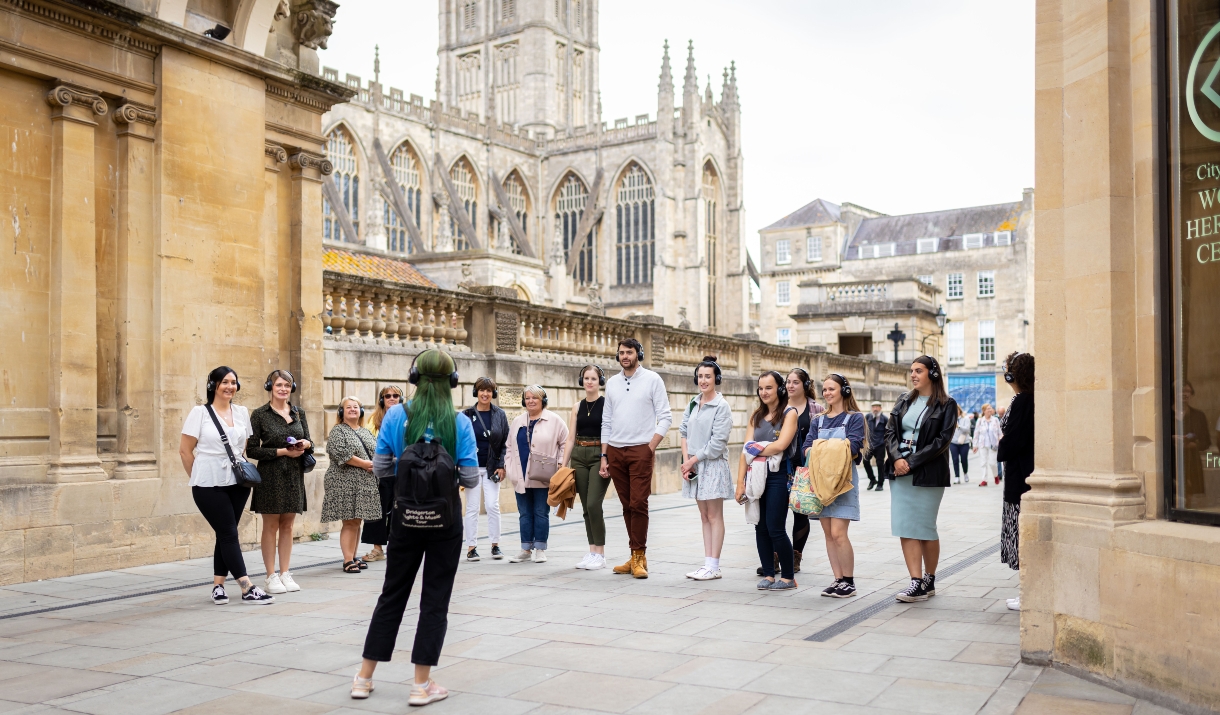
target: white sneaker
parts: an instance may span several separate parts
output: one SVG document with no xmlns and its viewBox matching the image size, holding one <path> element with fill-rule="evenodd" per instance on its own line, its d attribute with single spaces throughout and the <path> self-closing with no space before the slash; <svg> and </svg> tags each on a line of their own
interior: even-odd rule
<svg viewBox="0 0 1220 715">
<path fill-rule="evenodd" d="M 583 557 L 581 561 L 576 564 L 574 568 L 579 569 L 586 569 L 590 561 L 592 561 L 594 554 L 588 553 Z"/>
<path fill-rule="evenodd" d="M 547 558 L 544 550 L 540 549 L 534 549 L 533 552 L 532 559 L 534 563 L 545 563 L 547 560 Z"/>
<path fill-rule="evenodd" d="M 591 558 L 589 564 L 585 566 L 585 570 L 596 570 L 605 568 L 606 562 L 604 555 L 598 554 L 590 554 Z"/>
<path fill-rule="evenodd" d="M 265 578 L 264 592 L 272 594 L 281 594 L 286 593 L 288 589 L 286 588 L 278 574 L 272 573 Z"/>
<path fill-rule="evenodd" d="M 289 592 L 296 592 L 301 590 L 301 588 L 292 577 L 291 572 L 284 572 L 279 575 L 280 581 L 284 588 Z"/>
<path fill-rule="evenodd" d="M 698 580 L 698 577 L 702 574 L 707 571 L 706 566 L 703 566 L 698 569 L 694 571 L 685 574 L 686 578 Z"/>
<path fill-rule="evenodd" d="M 699 581 L 713 580 L 723 578 L 720 569 L 710 569 L 706 567 L 701 567 L 693 576 L 689 576 L 694 580 Z"/>
<path fill-rule="evenodd" d="M 1020 611 L 1020 597 L 1011 599 L 1007 599 L 1006 604 L 1008 609 L 1015 611 Z"/>
<path fill-rule="evenodd" d="M 509 559 L 509 563 L 521 563 L 530 560 L 532 555 L 530 550 L 523 550 L 515 556 Z"/>
</svg>

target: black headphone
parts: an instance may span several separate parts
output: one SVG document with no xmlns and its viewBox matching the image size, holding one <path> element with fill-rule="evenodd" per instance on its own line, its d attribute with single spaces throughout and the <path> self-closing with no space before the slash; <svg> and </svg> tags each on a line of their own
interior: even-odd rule
<svg viewBox="0 0 1220 715">
<path fill-rule="evenodd" d="M 415 365 L 419 355 L 418 353 L 413 359 L 409 373 L 408 382 L 413 385 L 418 385 L 421 378 L 421 374 Z M 459 383 L 459 373 L 455 370 L 449 374 L 449 380 L 451 389 L 457 387 Z"/>
<path fill-rule="evenodd" d="M 599 386 L 605 386 L 605 377 L 603 369 L 598 364 L 588 364 L 581 368 L 578 377 L 578 387 L 584 388 L 583 379 L 588 369 L 593 368 L 597 370 L 598 374 L 598 382 Z"/>
<path fill-rule="evenodd" d="M 850 384 L 846 377 L 838 373 L 829 373 L 829 377 L 833 379 L 837 378 L 835 381 L 841 385 L 841 392 L 842 396 L 847 397 L 851 396 L 852 392 L 852 389 Z"/>
<path fill-rule="evenodd" d="M 542 389 L 542 393 L 541 397 L 542 401 L 542 406 L 545 410 L 549 404 L 549 399 L 544 389 Z M 521 405 L 524 409 L 526 407 L 525 400 L 525 396 L 526 390 L 523 390 L 521 400 Z"/>
<path fill-rule="evenodd" d="M 385 410 L 386 408 L 384 403 L 386 394 L 383 389 L 382 393 L 378 396 L 378 404 L 381 409 Z M 403 401 L 402 391 L 396 387 L 393 389 L 398 390 L 398 392 L 400 403 Z"/>
<path fill-rule="evenodd" d="M 472 396 L 477 398 L 479 390 L 476 386 L 472 386 Z M 493 387 L 493 395 L 492 399 L 498 399 L 498 387 Z M 482 377 L 478 379 L 481 380 L 486 379 L 491 382 L 490 378 Z M 478 380 L 476 380 L 475 385 L 478 385 Z M 491 383 L 494 385 L 494 381 Z"/>
<path fill-rule="evenodd" d="M 206 384 L 206 391 L 211 392 L 215 392 L 218 385 L 214 380 L 209 380 Z M 233 372 L 235 377 L 236 385 L 236 391 L 240 392 L 241 386 L 240 379 L 237 377 L 235 372 Z M 227 372 L 225 376 L 227 376 Z"/>
<path fill-rule="evenodd" d="M 344 405 L 347 400 L 355 400 L 360 406 L 360 419 L 362 422 L 365 418 L 365 409 L 358 399 L 348 396 L 350 397 L 345 397 L 341 400 L 337 409 L 337 414 L 340 422 L 344 422 Z"/>
<path fill-rule="evenodd" d="M 621 342 L 619 345 L 633 348 L 637 353 L 637 358 L 641 363 L 644 359 L 644 350 L 642 344 L 634 338 L 628 338 Z"/>
<path fill-rule="evenodd" d="M 1015 383 L 1015 378 L 1010 371 L 1007 360 L 1005 363 L 1005 370 L 1003 375 L 1004 379 L 1007 383 Z M 1025 353 L 1019 353 L 1013 356 L 1014 359 Z"/>
<path fill-rule="evenodd" d="M 289 370 L 276 370 L 270 372 L 264 385 L 264 390 L 270 392 L 273 386 L 275 378 L 281 374 L 287 374 L 291 381 L 292 385 L 291 392 L 295 393 L 298 387 L 294 377 Z"/>
<path fill-rule="evenodd" d="M 716 361 L 702 361 L 695 367 L 693 380 L 695 385 L 698 386 L 698 370 L 703 367 L 710 367 L 714 370 L 715 384 L 719 386 L 722 382 L 722 372 L 720 367 Z"/>
<path fill-rule="evenodd" d="M 804 377 L 802 381 L 802 385 L 807 398 L 811 388 L 811 378 L 808 372 L 804 369 L 800 367 L 795 367 L 789 372 L 800 372 Z"/>
<path fill-rule="evenodd" d="M 925 355 L 924 357 L 928 359 L 931 363 L 929 371 L 929 377 L 933 379 L 941 379 L 941 373 L 938 361 L 932 356 Z"/>
</svg>

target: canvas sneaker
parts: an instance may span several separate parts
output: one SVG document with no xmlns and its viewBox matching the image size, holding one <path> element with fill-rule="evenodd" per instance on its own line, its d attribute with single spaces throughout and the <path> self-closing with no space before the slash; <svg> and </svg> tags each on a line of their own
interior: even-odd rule
<svg viewBox="0 0 1220 715">
<path fill-rule="evenodd" d="M 266 577 L 264 588 L 265 592 L 272 594 L 282 594 L 287 592 L 287 587 L 283 584 L 279 574 L 273 573 Z"/>
<path fill-rule="evenodd" d="M 499 560 L 503 558 L 503 553 L 498 545 L 493 545 L 491 551 L 491 555 L 494 560 Z"/>
<path fill-rule="evenodd" d="M 909 587 L 896 595 L 896 599 L 901 602 L 910 603 L 928 600 L 928 596 L 922 579 L 912 578 Z"/>
<path fill-rule="evenodd" d="M 527 561 L 531 559 L 532 554 L 530 550 L 522 550 L 519 554 L 509 559 L 510 563 L 521 563 Z"/>
<path fill-rule="evenodd" d="M 841 582 L 841 580 L 837 580 L 822 591 L 821 595 L 825 597 L 832 597 L 836 591 L 838 586 Z"/>
<path fill-rule="evenodd" d="M 467 552 L 465 557 L 467 562 L 476 562 L 480 561 L 480 556 L 475 548 L 470 548 Z"/>
<path fill-rule="evenodd" d="M 545 550 L 541 549 L 534 549 L 533 552 L 532 559 L 534 563 L 545 563 L 547 560 Z"/>
<path fill-rule="evenodd" d="M 226 605 L 229 601 L 224 585 L 218 584 L 214 586 L 211 594 L 212 602 L 216 605 Z"/>
<path fill-rule="evenodd" d="M 251 605 L 267 605 L 274 602 L 274 597 L 268 594 L 261 588 L 254 584 L 242 597 L 242 602 Z"/>
<path fill-rule="evenodd" d="M 297 592 L 301 590 L 301 588 L 294 580 L 290 572 L 284 572 L 280 574 L 280 581 L 284 588 L 289 592 Z"/>
<path fill-rule="evenodd" d="M 923 580 L 924 588 L 928 596 L 936 596 L 935 574 L 924 574 Z"/>
<path fill-rule="evenodd" d="M 836 587 L 833 593 L 829 594 L 832 598 L 849 598 L 857 595 L 856 587 L 852 584 L 845 581 L 840 581 Z"/>
</svg>

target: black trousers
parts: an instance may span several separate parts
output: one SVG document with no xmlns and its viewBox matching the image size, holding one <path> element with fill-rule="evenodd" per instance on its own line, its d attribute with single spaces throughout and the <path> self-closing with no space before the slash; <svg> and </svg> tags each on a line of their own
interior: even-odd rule
<svg viewBox="0 0 1220 715">
<path fill-rule="evenodd" d="M 884 450 L 884 446 L 880 450 L 872 453 L 862 460 L 865 471 L 869 481 L 868 490 L 876 486 L 879 491 L 883 490 L 885 482 L 886 466 L 886 456 Z M 876 459 L 877 471 L 874 475 L 872 462 Z"/>
<path fill-rule="evenodd" d="M 398 633 L 413 585 L 422 563 L 423 577 L 419 613 L 411 659 L 413 664 L 433 666 L 438 664 L 447 628 L 447 614 L 461 553 L 462 530 L 446 535 L 433 535 L 413 529 L 396 528 L 392 532 L 387 557 L 387 566 L 383 588 L 370 622 L 363 653 L 364 658 L 382 662 L 390 661 Z"/>
<path fill-rule="evenodd" d="M 388 543 L 390 519 L 394 500 L 395 477 L 378 479 L 378 489 L 383 518 L 379 520 L 368 520 L 364 521 L 361 539 L 361 543 L 384 546 Z"/>
<path fill-rule="evenodd" d="M 792 579 L 794 572 L 794 561 L 793 546 L 786 532 L 786 518 L 789 511 L 787 483 L 787 473 L 768 473 L 764 491 L 760 500 L 760 522 L 755 526 L 756 536 L 756 544 L 764 576 L 775 577 L 774 558 L 778 555 L 782 578 Z"/>
<path fill-rule="evenodd" d="M 192 496 L 198 508 L 216 534 L 216 542 L 214 550 L 214 576 L 224 577 L 231 573 L 236 580 L 248 576 L 238 536 L 238 524 L 250 494 L 250 488 L 238 485 L 220 487 L 192 487 Z"/>
</svg>

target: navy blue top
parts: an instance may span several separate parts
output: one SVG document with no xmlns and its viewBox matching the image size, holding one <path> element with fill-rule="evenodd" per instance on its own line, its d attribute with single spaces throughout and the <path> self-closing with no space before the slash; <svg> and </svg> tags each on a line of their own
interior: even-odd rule
<svg viewBox="0 0 1220 715">
<path fill-rule="evenodd" d="M 529 427 L 523 426 L 519 429 L 516 437 L 521 463 L 522 474 L 526 475 L 528 472 L 527 466 L 530 455 L 530 435 L 534 426 L 538 420 L 533 420 L 529 422 Z"/>
<path fill-rule="evenodd" d="M 845 426 L 845 433 L 850 445 L 853 461 L 857 464 L 861 462 L 861 452 L 864 442 L 864 414 L 855 412 L 844 412 L 832 418 L 823 414 L 812 418 L 808 434 L 801 450 L 802 456 L 812 445 L 813 441 L 817 439 L 819 429 L 834 429 Z"/>
</svg>

